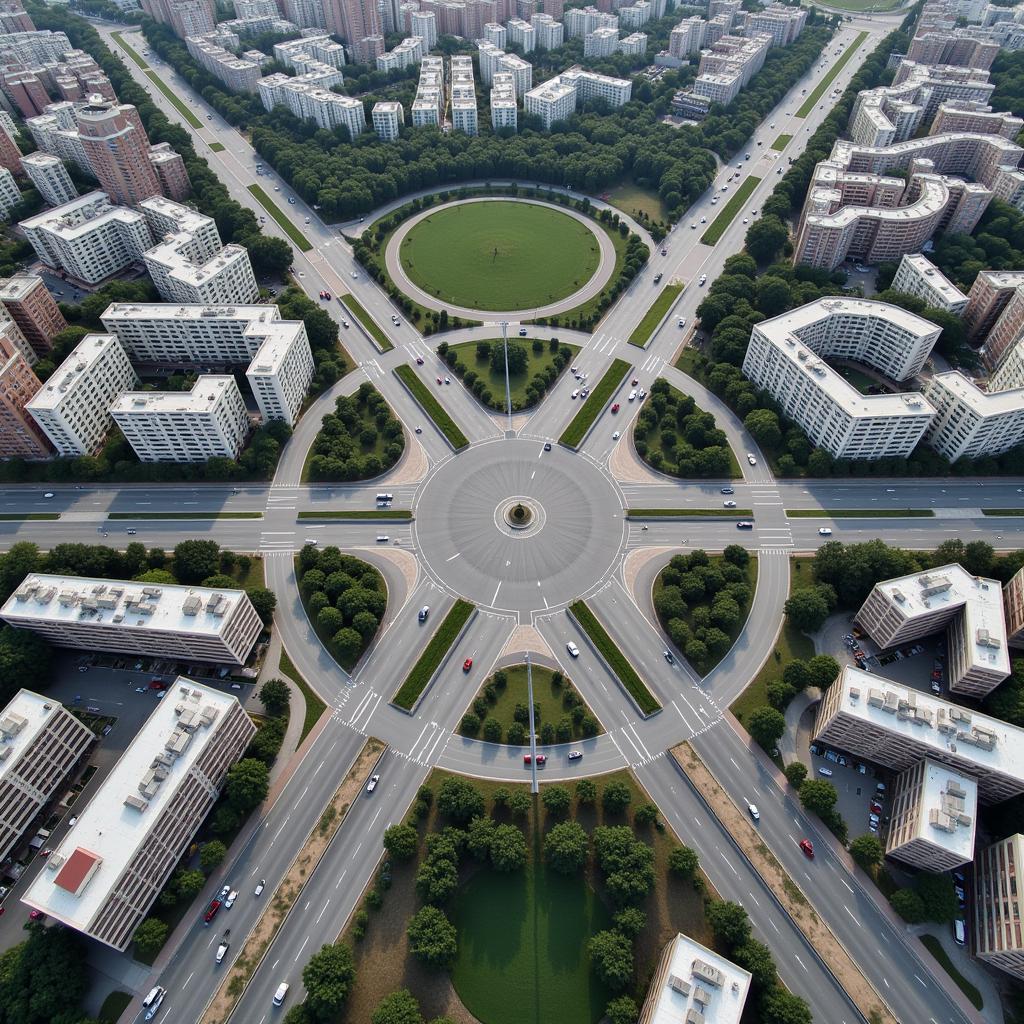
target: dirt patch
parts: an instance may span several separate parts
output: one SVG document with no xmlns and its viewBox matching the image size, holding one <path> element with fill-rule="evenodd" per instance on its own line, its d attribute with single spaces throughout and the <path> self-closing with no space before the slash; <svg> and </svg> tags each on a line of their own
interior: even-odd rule
<svg viewBox="0 0 1024 1024">
<path fill-rule="evenodd" d="M 389 561 L 401 571 L 407 587 L 407 592 L 411 593 L 416 587 L 419 572 L 417 559 L 411 552 L 400 549 L 382 547 L 378 549 L 365 549 L 374 550 L 375 554 Z"/>
<path fill-rule="evenodd" d="M 553 657 L 550 647 L 536 628 L 531 625 L 520 625 L 513 630 L 499 655 L 499 660 L 514 655 L 527 652 L 534 653 L 549 657 Z"/>
<path fill-rule="evenodd" d="M 718 783 L 689 743 L 685 742 L 672 749 L 670 753 L 724 826 L 763 880 L 769 887 L 865 1018 L 877 1024 L 898 1024 L 897 1020 L 884 1004 L 880 996 L 838 940 L 818 916 L 800 888 L 771 852 L 742 812 Z"/>
<path fill-rule="evenodd" d="M 244 943 L 241 951 L 202 1017 L 199 1024 L 219 1024 L 226 1022 L 281 926 L 298 899 L 306 882 L 318 865 L 330 842 L 344 821 L 347 811 L 362 788 L 366 776 L 385 750 L 387 745 L 375 738 L 368 737 L 304 845 L 298 852 Z"/>
<path fill-rule="evenodd" d="M 634 593 L 637 577 L 650 561 L 656 558 L 667 560 L 673 555 L 680 552 L 680 547 L 646 547 L 630 550 L 627 554 L 622 565 L 623 584 L 628 593 L 636 597 Z M 649 602 L 649 595 L 644 595 L 644 601 L 639 603 L 643 606 Z"/>
<path fill-rule="evenodd" d="M 623 439 L 624 443 L 616 444 L 613 449 L 608 461 L 608 470 L 617 481 L 627 483 L 664 483 L 666 478 L 651 471 L 643 464 L 633 449 L 631 440 L 632 434 L 631 429 L 627 439 Z"/>
</svg>

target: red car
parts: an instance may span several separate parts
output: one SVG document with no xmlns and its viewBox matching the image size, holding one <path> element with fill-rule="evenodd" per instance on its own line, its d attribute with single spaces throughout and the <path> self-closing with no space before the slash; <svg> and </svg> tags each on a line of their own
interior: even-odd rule
<svg viewBox="0 0 1024 1024">
<path fill-rule="evenodd" d="M 48 848 L 40 850 L 39 856 L 41 859 L 45 859 L 51 854 L 52 850 Z"/>
<path fill-rule="evenodd" d="M 29 919 L 34 921 L 38 920 L 42 920 L 45 916 L 42 912 L 37 909 L 33 909 L 29 914 Z"/>
<path fill-rule="evenodd" d="M 813 845 L 810 840 L 805 838 L 800 840 L 799 846 L 803 853 L 810 859 L 814 859 L 814 852 Z"/>
<path fill-rule="evenodd" d="M 638 378 L 633 378 L 631 383 L 633 387 L 635 387 L 639 384 Z"/>
<path fill-rule="evenodd" d="M 473 658 L 466 658 L 464 662 L 462 667 L 464 672 L 467 673 L 472 669 L 473 663 Z"/>
<path fill-rule="evenodd" d="M 876 814 L 882 814 L 883 809 L 882 805 L 878 802 L 873 799 L 870 803 L 870 811 Z"/>
<path fill-rule="evenodd" d="M 537 766 L 542 766 L 546 764 L 546 755 L 542 753 L 538 753 L 536 759 Z M 531 754 L 524 754 L 524 765 L 528 765 L 531 764 Z"/>
<path fill-rule="evenodd" d="M 618 412 L 620 407 L 619 403 L 614 403 L 611 408 L 611 412 L 614 414 Z"/>
<path fill-rule="evenodd" d="M 325 297 L 326 293 L 322 290 L 319 293 L 319 297 L 322 301 Z"/>
<path fill-rule="evenodd" d="M 436 383 L 440 385 L 443 383 L 442 379 L 440 376 L 436 377 Z"/>
<path fill-rule="evenodd" d="M 222 904 L 220 899 L 214 899 L 211 902 L 204 916 L 204 924 L 209 925 L 216 916 Z"/>
</svg>

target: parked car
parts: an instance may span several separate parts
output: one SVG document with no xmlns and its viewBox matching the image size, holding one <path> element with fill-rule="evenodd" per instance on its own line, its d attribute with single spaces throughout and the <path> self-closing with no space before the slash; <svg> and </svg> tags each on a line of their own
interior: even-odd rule
<svg viewBox="0 0 1024 1024">
<path fill-rule="evenodd" d="M 832 769 L 825 767 L 819 767 L 818 774 L 824 777 L 832 777 L 833 773 Z"/>
</svg>

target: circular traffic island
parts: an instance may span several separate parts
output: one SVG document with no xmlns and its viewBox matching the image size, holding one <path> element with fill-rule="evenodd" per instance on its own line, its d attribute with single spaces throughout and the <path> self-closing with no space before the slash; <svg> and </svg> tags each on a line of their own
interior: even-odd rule
<svg viewBox="0 0 1024 1024">
<path fill-rule="evenodd" d="M 454 203 L 415 219 L 408 229 L 400 232 L 399 253 L 400 270 L 417 289 L 442 303 L 470 310 L 487 311 L 535 310 L 563 299 L 583 288 L 597 272 L 602 260 L 602 248 L 598 236 L 585 219 L 541 203 L 510 200 L 474 200 Z"/>
</svg>

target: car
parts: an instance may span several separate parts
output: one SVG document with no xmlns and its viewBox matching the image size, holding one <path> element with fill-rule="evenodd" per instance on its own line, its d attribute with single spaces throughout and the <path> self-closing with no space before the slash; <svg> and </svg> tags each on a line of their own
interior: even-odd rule
<svg viewBox="0 0 1024 1024">
<path fill-rule="evenodd" d="M 686 322 L 685 318 L 680 317 L 677 322 L 677 326 L 684 329 Z"/>
<path fill-rule="evenodd" d="M 550 442 L 545 442 L 543 449 L 545 452 L 549 452 L 552 450 L 552 446 Z"/>
<path fill-rule="evenodd" d="M 832 777 L 833 773 L 832 769 L 825 767 L 819 767 L 818 774 L 824 777 Z"/>
<path fill-rule="evenodd" d="M 799 847 L 808 859 L 814 859 L 814 850 L 812 842 L 805 838 L 804 838 L 799 841 Z"/>
<path fill-rule="evenodd" d="M 324 299 L 326 294 L 325 291 L 321 290 L 319 292 L 319 297 L 322 301 Z"/>
<path fill-rule="evenodd" d="M 832 529 L 827 527 L 822 527 L 818 529 L 818 534 L 822 536 L 832 536 Z"/>
<path fill-rule="evenodd" d="M 424 361 L 423 357 L 417 355 L 416 360 L 417 365 L 423 365 Z"/>
<path fill-rule="evenodd" d="M 959 885 L 954 885 L 954 890 L 955 894 L 959 900 L 964 901 L 966 897 L 964 888 Z"/>
<path fill-rule="evenodd" d="M 436 383 L 439 385 L 443 384 L 442 378 L 440 376 L 436 377 Z"/>
<path fill-rule="evenodd" d="M 700 224 L 705 224 L 707 223 L 707 219 L 706 217 L 702 217 L 700 222 L 702 223 Z"/>
<path fill-rule="evenodd" d="M 68 827 L 71 828 L 76 824 L 78 819 L 77 815 L 70 817 L 68 823 Z"/>
<path fill-rule="evenodd" d="M 957 918 L 953 923 L 953 929 L 954 941 L 961 946 L 965 945 L 966 941 L 966 924 L 965 920 L 961 918 Z"/>
<path fill-rule="evenodd" d="M 933 679 L 930 683 L 930 689 L 932 693 L 937 695 L 941 693 L 941 684 Z"/>
<path fill-rule="evenodd" d="M 837 763 L 842 767 L 848 767 L 848 760 L 845 755 L 840 754 L 837 759 Z"/>
<path fill-rule="evenodd" d="M 620 437 L 620 431 L 617 430 L 613 432 L 612 437 L 613 440 L 618 440 Z"/>
<path fill-rule="evenodd" d="M 826 760 L 837 764 L 839 756 L 834 750 L 826 749 L 824 756 Z"/>
<path fill-rule="evenodd" d="M 359 276 L 357 272 L 353 271 L 350 274 L 350 275 L 352 279 L 358 279 Z"/>
<path fill-rule="evenodd" d="M 327 300 L 331 300 L 332 296 L 330 292 L 325 292 L 325 296 Z"/>
<path fill-rule="evenodd" d="M 207 115 L 207 120 L 208 120 L 212 121 L 213 117 L 212 113 Z"/>
<path fill-rule="evenodd" d="M 219 899 L 223 900 L 227 897 L 231 890 L 230 884 L 225 884 L 220 891 L 219 895 Z"/>
<path fill-rule="evenodd" d="M 878 826 L 880 823 L 880 816 L 876 813 L 869 813 L 869 823 Z"/>
<path fill-rule="evenodd" d="M 450 385 L 451 381 L 451 380 L 449 376 L 445 376 L 444 380 L 444 384 L 446 385 Z"/>
<path fill-rule="evenodd" d="M 366 792 L 370 793 L 374 791 L 378 783 L 380 778 L 379 774 L 372 774 L 369 779 L 366 786 Z"/>
<path fill-rule="evenodd" d="M 663 275 L 659 272 L 654 276 L 653 283 L 657 285 L 662 279 Z"/>
<path fill-rule="evenodd" d="M 663 656 L 668 664 L 674 664 L 674 657 L 671 651 L 666 648 L 663 652 Z"/>
<path fill-rule="evenodd" d="M 727 500 L 723 502 L 723 508 L 735 508 L 737 503 L 733 500 Z"/>
<path fill-rule="evenodd" d="M 856 762 L 854 767 L 856 771 L 860 774 L 865 775 L 867 774 L 867 769 L 866 765 L 860 762 Z"/>
<path fill-rule="evenodd" d="M 289 988 L 289 984 L 286 982 L 281 982 L 278 987 L 273 998 L 273 1006 L 281 1006 L 286 998 Z"/>
<path fill-rule="evenodd" d="M 341 322 L 342 322 L 342 326 L 347 329 L 350 328 L 350 324 L 347 320 L 343 318 Z"/>
<path fill-rule="evenodd" d="M 749 813 L 751 817 L 754 821 L 759 821 L 760 817 L 759 811 L 756 805 L 752 803 L 748 803 L 747 808 Z"/>
<path fill-rule="evenodd" d="M 661 253 L 662 257 L 667 255 L 667 251 L 666 247 L 661 249 Z"/>
<path fill-rule="evenodd" d="M 779 167 L 776 172 L 778 175 L 782 175 L 783 173 L 783 169 L 780 167 Z"/>
<path fill-rule="evenodd" d="M 822 749 L 820 745 L 813 742 L 810 746 L 810 753 L 813 755 L 819 755 L 822 753 Z"/>
<path fill-rule="evenodd" d="M 39 857 L 43 859 L 47 858 L 52 852 L 51 848 L 46 848 L 39 851 Z"/>
<path fill-rule="evenodd" d="M 222 900 L 215 898 L 210 903 L 204 915 L 204 924 L 208 926 L 216 916 L 222 904 Z"/>
<path fill-rule="evenodd" d="M 166 989 L 160 986 L 155 986 L 144 999 L 142 1003 L 142 1008 L 146 1010 L 144 1019 L 148 1021 L 153 1019 L 156 1015 L 166 994 Z"/>
<path fill-rule="evenodd" d="M 463 672 L 468 673 L 472 669 L 473 663 L 473 658 L 466 658 L 462 666 Z"/>
<path fill-rule="evenodd" d="M 639 383 L 639 382 L 638 378 L 633 378 L 631 382 L 631 387 L 636 387 Z"/>
<path fill-rule="evenodd" d="M 711 205 L 716 205 L 718 201 L 718 197 L 714 195 L 711 199 Z"/>
<path fill-rule="evenodd" d="M 224 939 L 219 945 L 216 952 L 215 963 L 219 965 L 223 960 L 227 952 L 230 947 L 230 943 Z"/>
<path fill-rule="evenodd" d="M 136 693 L 144 693 L 146 692 L 145 688 L 141 687 L 136 687 L 135 690 Z"/>
<path fill-rule="evenodd" d="M 707 274 L 701 274 L 699 281 L 699 285 L 702 286 L 706 283 L 707 278 Z"/>
<path fill-rule="evenodd" d="M 614 403 L 611 408 L 611 413 L 614 414 L 618 413 L 620 407 L 619 403 Z"/>
<path fill-rule="evenodd" d="M 628 398 L 628 401 L 633 401 L 636 399 L 637 393 L 635 389 L 630 391 Z"/>
<path fill-rule="evenodd" d="M 720 494 L 731 495 L 734 493 L 734 488 L 730 486 L 727 486 L 720 488 Z"/>
<path fill-rule="evenodd" d="M 566 645 L 567 650 L 570 656 L 574 658 L 578 657 L 580 652 L 576 644 L 570 641 Z"/>
<path fill-rule="evenodd" d="M 288 201 L 290 205 L 294 205 L 295 201 L 294 197 L 289 197 Z"/>
<path fill-rule="evenodd" d="M 525 327 L 521 327 L 518 333 L 520 337 L 526 337 L 528 332 L 526 328 Z"/>
<path fill-rule="evenodd" d="M 691 230 L 695 230 L 697 226 L 695 222 L 693 223 L 691 223 L 690 228 Z"/>
<path fill-rule="evenodd" d="M 869 804 L 869 809 L 872 813 L 877 814 L 881 814 L 883 810 L 882 805 L 877 801 L 872 799 Z"/>
<path fill-rule="evenodd" d="M 580 760 L 583 756 L 583 752 L 579 750 L 573 750 L 568 753 L 568 759 L 571 761 Z"/>
<path fill-rule="evenodd" d="M 739 529 L 753 529 L 754 525 L 752 521 L 738 521 L 735 526 Z"/>
<path fill-rule="evenodd" d="M 43 497 L 45 498 L 43 499 L 50 499 L 54 498 L 54 492 L 49 492 L 49 491 L 44 493 Z"/>
<path fill-rule="evenodd" d="M 579 397 L 580 391 L 579 389 L 574 389 L 571 393 L 571 399 L 575 399 Z"/>
<path fill-rule="evenodd" d="M 281 191 L 280 190 L 280 186 L 279 185 L 275 185 L 274 187 L 274 191 L 277 192 Z"/>
<path fill-rule="evenodd" d="M 265 879 L 260 879 L 254 891 L 254 896 L 259 897 L 265 889 L 266 883 Z"/>
<path fill-rule="evenodd" d="M 742 223 L 745 225 L 749 223 L 749 219 L 746 217 L 742 218 Z"/>
<path fill-rule="evenodd" d="M 542 766 L 546 764 L 546 755 L 542 753 L 538 753 L 536 756 L 536 763 L 538 766 Z M 524 765 L 531 765 L 531 754 L 524 754 Z"/>
<path fill-rule="evenodd" d="M 755 456 L 751 453 L 747 453 L 746 458 L 750 466 L 757 466 L 757 460 Z"/>
<path fill-rule="evenodd" d="M 234 904 L 238 896 L 238 892 L 235 890 L 231 890 L 227 898 L 224 903 L 225 909 L 230 909 Z"/>
</svg>

